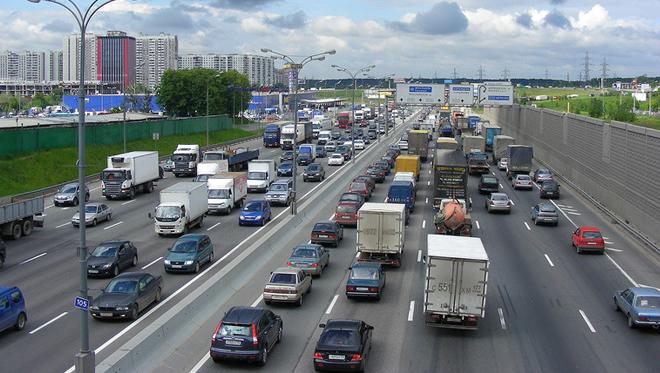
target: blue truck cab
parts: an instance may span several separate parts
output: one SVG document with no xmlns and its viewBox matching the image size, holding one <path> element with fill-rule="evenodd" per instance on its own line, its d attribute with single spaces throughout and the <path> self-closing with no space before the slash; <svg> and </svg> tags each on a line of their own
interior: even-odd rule
<svg viewBox="0 0 660 373">
<path fill-rule="evenodd" d="M 275 124 L 270 124 L 264 127 L 263 140 L 264 147 L 279 147 L 280 143 L 281 129 L 279 125 Z"/>
<path fill-rule="evenodd" d="M 27 321 L 27 314 L 25 310 L 25 301 L 22 293 L 18 287 L 6 287 L 0 285 L 0 332 L 12 327 L 17 330 L 21 330 L 24 328 Z"/>
<path fill-rule="evenodd" d="M 405 204 L 408 211 L 411 213 L 413 212 L 415 203 L 415 193 L 412 181 L 394 181 L 390 186 L 388 191 L 387 202 L 390 203 L 394 203 Z"/>
<path fill-rule="evenodd" d="M 453 130 L 451 126 L 452 125 L 447 124 L 442 126 L 440 131 L 441 133 L 441 137 L 453 137 Z"/>
</svg>

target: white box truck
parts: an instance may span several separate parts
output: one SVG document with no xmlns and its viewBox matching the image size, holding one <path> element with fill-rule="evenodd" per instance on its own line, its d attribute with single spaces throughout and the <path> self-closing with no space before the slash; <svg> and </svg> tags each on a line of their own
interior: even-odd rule
<svg viewBox="0 0 660 373">
<path fill-rule="evenodd" d="M 173 172 L 176 177 L 187 175 L 196 175 L 197 165 L 202 159 L 202 154 L 199 145 L 196 144 L 186 145 L 179 144 L 173 153 L 172 158 L 174 162 L 174 167 Z"/>
<path fill-rule="evenodd" d="M 197 165 L 197 176 L 192 181 L 199 182 L 206 182 L 210 178 L 223 172 L 227 172 L 228 170 L 226 161 L 203 161 Z"/>
<path fill-rule="evenodd" d="M 462 137 L 463 151 L 465 155 L 476 151 L 481 152 L 485 152 L 485 140 L 482 136 L 466 135 Z"/>
<path fill-rule="evenodd" d="M 356 248 L 358 261 L 376 261 L 396 267 L 400 267 L 405 238 L 405 227 L 406 207 L 404 204 L 384 203 L 364 203 L 358 212 L 357 223 L 357 235 Z"/>
<path fill-rule="evenodd" d="M 247 195 L 247 174 L 244 172 L 229 172 L 222 173 L 212 177 L 207 180 L 208 190 L 208 207 L 209 213 L 214 212 L 221 212 L 229 214 L 231 210 L 242 205 Z"/>
<path fill-rule="evenodd" d="M 480 238 L 472 237 L 428 234 L 427 239 L 427 247 L 423 310 L 425 315 L 425 323 L 430 326 L 460 329 L 477 329 L 479 320 L 485 317 L 486 298 L 489 263 L 489 259 L 484 247 Z"/>
<path fill-rule="evenodd" d="M 249 192 L 260 192 L 265 193 L 276 177 L 275 164 L 274 160 L 255 160 L 248 163 L 247 187 Z"/>
<path fill-rule="evenodd" d="M 149 217 L 155 219 L 155 230 L 160 236 L 171 234 L 175 235 L 186 234 L 192 228 L 196 226 L 201 226 L 204 216 L 208 210 L 208 188 L 206 183 L 190 182 L 180 182 L 165 189 L 160 192 L 160 204 L 156 207 L 154 216 L 150 212 Z"/>
<path fill-rule="evenodd" d="M 495 135 L 493 141 L 493 160 L 496 164 L 501 158 L 505 158 L 507 153 L 507 149 L 509 145 L 515 145 L 515 138 L 510 136 L 502 135 Z"/>
<path fill-rule="evenodd" d="M 159 164 L 158 153 L 154 151 L 136 151 L 127 153 L 115 155 L 107 157 L 107 168 L 102 171 L 101 176 L 101 187 L 102 195 L 109 200 L 115 198 L 125 198 L 134 199 L 136 192 L 141 190 L 148 194 L 152 191 L 154 186 L 153 182 L 159 179 Z"/>
</svg>

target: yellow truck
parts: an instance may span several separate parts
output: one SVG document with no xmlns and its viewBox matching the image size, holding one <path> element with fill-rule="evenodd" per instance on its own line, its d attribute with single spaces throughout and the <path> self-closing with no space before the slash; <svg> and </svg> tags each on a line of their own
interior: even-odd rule
<svg viewBox="0 0 660 373">
<path fill-rule="evenodd" d="M 419 155 L 400 155 L 396 158 L 395 165 L 395 173 L 400 172 L 412 172 L 414 175 L 416 180 L 419 180 L 420 175 L 421 161 Z"/>
</svg>

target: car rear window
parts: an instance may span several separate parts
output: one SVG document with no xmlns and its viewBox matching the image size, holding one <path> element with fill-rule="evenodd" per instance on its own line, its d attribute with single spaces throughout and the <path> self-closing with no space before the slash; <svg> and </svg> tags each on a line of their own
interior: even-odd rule
<svg viewBox="0 0 660 373">
<path fill-rule="evenodd" d="M 319 344 L 323 345 L 340 346 L 352 346 L 359 345 L 359 338 L 357 333 L 353 330 L 342 329 L 338 330 L 325 330 L 319 339 Z"/>
<path fill-rule="evenodd" d="M 355 182 L 350 185 L 350 189 L 355 190 L 367 189 L 365 183 L 359 182 Z"/>
<path fill-rule="evenodd" d="M 494 184 L 498 182 L 496 178 L 490 177 L 484 177 L 483 179 L 483 183 L 485 183 Z"/>
<path fill-rule="evenodd" d="M 636 302 L 636 306 L 638 307 L 645 308 L 649 308 L 656 309 L 660 308 L 660 297 L 653 297 L 645 296 L 643 297 L 638 297 Z"/>
<path fill-rule="evenodd" d="M 505 195 L 500 195 L 494 194 L 496 195 L 492 195 L 491 199 L 493 200 L 500 201 L 504 201 L 508 200 L 508 197 Z"/>
<path fill-rule="evenodd" d="M 583 238 L 600 238 L 602 237 L 600 233 L 601 232 L 590 231 L 586 231 L 582 233 Z"/>
<path fill-rule="evenodd" d="M 356 212 L 356 207 L 353 205 L 338 205 L 336 211 L 339 213 L 352 213 Z"/>
<path fill-rule="evenodd" d="M 353 279 L 368 280 L 377 280 L 378 278 L 378 270 L 375 268 L 371 268 L 359 267 L 357 268 L 353 268 L 351 271 L 351 276 Z"/>
<path fill-rule="evenodd" d="M 220 329 L 220 334 L 223 336 L 243 336 L 247 337 L 251 336 L 251 325 L 236 324 L 232 324 L 223 322 Z"/>
<path fill-rule="evenodd" d="M 293 252 L 292 257 L 305 258 L 317 258 L 317 254 L 316 250 L 309 248 L 298 248 Z"/>
<path fill-rule="evenodd" d="M 315 225 L 313 229 L 315 231 L 334 231 L 334 227 L 332 224 L 326 223 L 319 223 Z"/>
<path fill-rule="evenodd" d="M 295 274 L 287 273 L 276 273 L 272 274 L 270 282 L 272 283 L 281 284 L 295 284 L 296 282 L 296 276 Z"/>
<path fill-rule="evenodd" d="M 551 205 L 545 205 L 540 207 L 540 211 L 545 212 L 556 212 L 556 209 Z"/>
<path fill-rule="evenodd" d="M 517 178 L 517 180 L 521 180 L 526 181 L 530 180 L 530 177 L 527 175 L 518 175 Z"/>
</svg>

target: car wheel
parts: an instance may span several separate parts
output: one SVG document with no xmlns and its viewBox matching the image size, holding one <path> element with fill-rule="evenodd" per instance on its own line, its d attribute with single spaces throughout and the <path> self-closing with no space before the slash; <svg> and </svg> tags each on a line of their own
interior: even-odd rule
<svg viewBox="0 0 660 373">
<path fill-rule="evenodd" d="M 138 305 L 136 304 L 134 304 L 131 310 L 130 319 L 135 320 L 138 318 L 139 313 L 138 309 Z"/>
<path fill-rule="evenodd" d="M 154 301 L 155 303 L 159 303 L 161 301 L 162 297 L 162 291 L 160 287 L 157 290 Z"/>
<path fill-rule="evenodd" d="M 200 265 L 199 262 L 196 262 L 194 270 L 194 273 L 199 273 L 200 269 Z"/>
<path fill-rule="evenodd" d="M 119 275 L 119 268 L 117 265 L 113 267 L 113 277 L 115 277 Z"/>
<path fill-rule="evenodd" d="M 131 266 L 133 266 L 133 267 L 137 266 L 138 262 L 138 256 L 136 255 L 135 254 L 132 260 Z"/>
<path fill-rule="evenodd" d="M 112 218 L 112 214 L 108 214 L 106 218 L 106 221 L 110 221 Z"/>
<path fill-rule="evenodd" d="M 283 333 L 283 329 L 281 325 L 278 330 L 278 333 L 276 343 L 280 343 L 282 339 Z"/>
<path fill-rule="evenodd" d="M 57 207 L 61 206 L 60 205 L 59 203 L 55 202 L 54 201 L 54 206 Z"/>
<path fill-rule="evenodd" d="M 209 256 L 208 261 L 210 263 L 212 263 L 214 260 L 214 253 L 212 250 Z"/>
<path fill-rule="evenodd" d="M 95 219 L 93 219 L 92 224 L 92 226 L 97 226 L 97 220 Z"/>
<path fill-rule="evenodd" d="M 614 301 L 615 311 L 620 312 L 621 310 L 619 306 L 617 300 L 616 302 L 616 298 L 614 298 L 613 301 Z"/>
<path fill-rule="evenodd" d="M 267 361 L 268 350 L 266 346 L 264 346 L 262 351 L 260 360 L 259 361 L 259 365 L 262 366 L 266 365 Z"/>
<path fill-rule="evenodd" d="M 24 329 L 27 319 L 26 314 L 22 312 L 18 315 L 14 328 L 17 330 L 20 330 Z"/>
<path fill-rule="evenodd" d="M 629 313 L 628 315 L 627 322 L 628 327 L 632 329 L 634 329 L 636 326 L 632 317 Z"/>
<path fill-rule="evenodd" d="M 303 305 L 303 297 L 302 294 L 297 303 L 297 307 L 298 305 L 299 307 Z"/>
<path fill-rule="evenodd" d="M 79 204 L 79 201 L 77 197 L 76 196 L 73 200 L 73 205 L 76 206 Z"/>
</svg>

